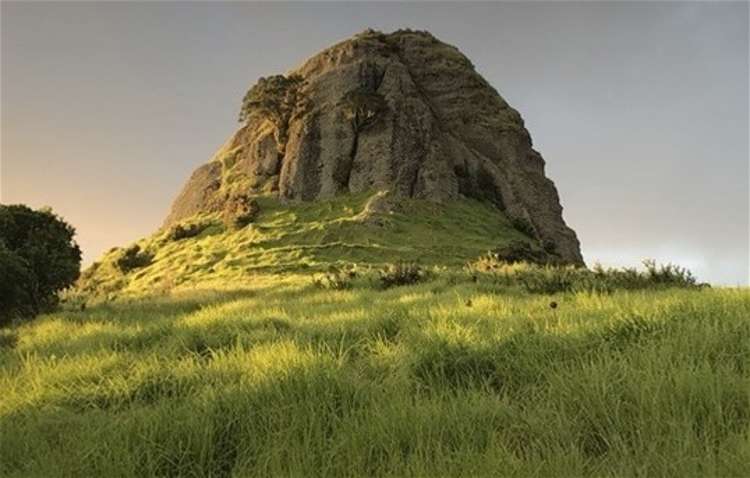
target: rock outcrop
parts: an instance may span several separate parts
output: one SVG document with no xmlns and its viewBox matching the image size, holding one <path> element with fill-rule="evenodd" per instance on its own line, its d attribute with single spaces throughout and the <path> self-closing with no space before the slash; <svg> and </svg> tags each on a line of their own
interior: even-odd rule
<svg viewBox="0 0 750 478">
<path fill-rule="evenodd" d="M 272 194 L 288 200 L 311 201 L 344 193 L 388 190 L 396 197 L 410 197 L 442 202 L 465 196 L 491 202 L 513 220 L 526 226 L 529 232 L 566 262 L 583 263 L 575 232 L 565 225 L 556 186 L 544 174 L 545 161 L 533 146 L 521 116 L 475 70 L 471 62 L 454 47 L 441 42 L 428 33 L 403 30 L 388 34 L 368 30 L 321 52 L 285 76 L 264 78 L 248 93 L 243 106 L 243 124 L 209 163 L 196 170 L 178 197 L 165 223 L 169 225 L 201 211 L 218 211 L 233 194 Z"/>
</svg>

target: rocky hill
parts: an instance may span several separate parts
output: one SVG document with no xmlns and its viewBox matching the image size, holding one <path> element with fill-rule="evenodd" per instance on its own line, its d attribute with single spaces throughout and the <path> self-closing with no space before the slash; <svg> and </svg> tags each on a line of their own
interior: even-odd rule
<svg viewBox="0 0 750 478">
<path fill-rule="evenodd" d="M 545 176 L 543 157 L 533 148 L 531 138 L 519 113 L 508 105 L 462 53 L 426 32 L 402 30 L 387 34 L 369 30 L 322 51 L 288 74 L 262 78 L 249 91 L 243 102 L 240 127 L 208 163 L 197 168 L 173 204 L 164 226 L 173 226 L 198 214 L 211 214 L 252 201 L 255 196 L 277 197 L 291 207 L 300 201 L 319 201 L 353 193 L 378 193 L 381 201 L 369 205 L 381 211 L 390 209 L 402 199 L 426 200 L 438 204 L 469 198 L 492 204 L 497 212 L 551 254 L 568 263 L 583 264 L 576 233 L 564 223 L 558 194 L 552 181 Z"/>
</svg>

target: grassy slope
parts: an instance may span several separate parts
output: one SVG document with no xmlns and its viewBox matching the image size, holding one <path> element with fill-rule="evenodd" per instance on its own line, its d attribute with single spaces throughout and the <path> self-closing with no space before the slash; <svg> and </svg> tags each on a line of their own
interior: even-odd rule
<svg viewBox="0 0 750 478">
<path fill-rule="evenodd" d="M 163 231 L 138 243 L 156 255 L 152 264 L 123 275 L 112 264 L 117 252 L 109 253 L 86 281 L 96 290 L 122 299 L 63 311 L 0 333 L 0 476 L 155 476 L 516 475 L 567 476 L 592 475 L 750 475 L 750 294 L 745 290 L 658 290 L 607 295 L 565 294 L 552 297 L 526 294 L 518 287 L 479 273 L 477 281 L 456 267 L 509 240 L 524 239 L 496 210 L 473 201 L 460 201 L 441 207 L 414 200 L 402 205 L 402 212 L 377 218 L 381 225 L 360 221 L 368 194 L 288 207 L 266 197 L 257 224 L 237 232 L 225 232 L 215 216 L 195 219 L 213 224 L 198 237 L 170 242 Z M 341 262 L 374 265 L 402 260 L 448 266 L 425 283 L 382 291 L 360 276 L 349 291 L 314 289 L 310 273 Z"/>
<path fill-rule="evenodd" d="M 354 263 L 374 265 L 399 261 L 415 261 L 425 265 L 459 266 L 472 259 L 511 240 L 530 240 L 511 226 L 508 220 L 494 208 L 473 200 L 464 200 L 438 205 L 426 201 L 408 200 L 402 201 L 399 212 L 374 217 L 382 225 L 360 220 L 370 193 L 340 197 L 330 201 L 285 205 L 272 198 L 260 198 L 261 214 L 253 225 L 234 232 L 226 232 L 217 217 L 209 217 L 195 219 L 214 224 L 197 237 L 170 242 L 162 232 L 138 242 L 141 248 L 155 252 L 154 264 L 122 275 L 111 263 L 117 252 L 107 254 L 91 280 L 99 291 L 135 295 L 182 286 L 248 282 L 257 274 L 313 271 L 325 269 L 330 264 Z"/>
<path fill-rule="evenodd" d="M 260 277 L 244 289 L 229 291 L 187 291 L 165 298 L 105 304 L 46 316 L 10 332 L 19 342 L 0 348 L 0 476 L 286 476 L 455 475 L 579 476 L 630 475 L 655 476 L 749 476 L 750 468 L 750 294 L 745 290 L 671 290 L 591 295 L 533 296 L 447 272 L 426 283 L 380 291 L 361 283 L 346 292 L 314 289 L 308 276 Z M 559 308 L 549 309 L 549 300 L 557 300 Z"/>
</svg>

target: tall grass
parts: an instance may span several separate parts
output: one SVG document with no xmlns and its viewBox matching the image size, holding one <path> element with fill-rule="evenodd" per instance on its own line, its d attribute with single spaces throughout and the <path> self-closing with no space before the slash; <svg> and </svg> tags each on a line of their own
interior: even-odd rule
<svg viewBox="0 0 750 478">
<path fill-rule="evenodd" d="M 57 313 L 3 332 L 0 351 L 0 476 L 214 477 L 245 476 L 749 476 L 750 467 L 750 296 L 745 289 L 708 289 L 615 290 L 610 293 L 568 292 L 549 295 L 529 294 L 518 288 L 499 289 L 485 276 L 473 283 L 470 274 L 437 274 L 417 284 L 379 290 L 358 277 L 342 290 L 315 287 L 308 275 L 260 278 L 236 290 L 190 290 L 169 296 L 109 303 Z"/>
</svg>

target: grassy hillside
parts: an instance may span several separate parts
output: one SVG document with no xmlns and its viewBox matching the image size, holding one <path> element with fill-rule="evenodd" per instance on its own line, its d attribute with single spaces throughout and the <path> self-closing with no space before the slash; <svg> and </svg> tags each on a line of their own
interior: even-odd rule
<svg viewBox="0 0 750 478">
<path fill-rule="evenodd" d="M 123 249 L 113 249 L 84 274 L 83 287 L 91 293 L 136 296 L 144 292 L 155 292 L 199 284 L 243 284 L 254 279 L 257 274 L 320 271 L 331 265 L 352 264 L 379 266 L 387 262 L 412 261 L 425 265 L 460 266 L 486 252 L 514 240 L 530 242 L 534 248 L 540 248 L 537 243 L 520 232 L 494 207 L 469 199 L 438 205 L 427 201 L 413 200 L 400 200 L 393 213 L 372 212 L 367 206 L 374 194 L 362 194 L 339 197 L 329 201 L 283 204 L 277 198 L 259 197 L 260 214 L 252 224 L 239 230 L 227 230 L 217 215 L 197 217 L 187 222 L 186 226 L 197 225 L 203 230 L 196 236 L 179 240 L 169 239 L 169 231 L 162 231 L 137 243 L 142 252 L 153 256 L 150 264 L 124 272 L 114 266 Z"/>
<path fill-rule="evenodd" d="M 328 290 L 312 287 L 309 275 L 262 276 L 231 290 L 188 290 L 166 297 L 113 302 L 49 315 L 3 333 L 0 351 L 0 475 L 10 477 L 98 476 L 117 477 L 166 476 L 498 476 L 748 476 L 750 470 L 750 295 L 746 290 L 664 290 L 587 294 L 534 295 L 466 274 L 444 272 L 416 285 L 379 290 L 362 279 L 347 290 Z"/>
<path fill-rule="evenodd" d="M 129 248 L 112 250 L 88 271 L 61 311 L 0 332 L 0 477 L 104 476 L 109 477 L 382 476 L 750 476 L 750 295 L 746 289 L 706 290 L 680 268 L 612 271 L 507 265 L 490 256 L 463 267 L 488 250 L 519 240 L 538 252 L 540 247 L 491 207 L 467 199 L 441 206 L 419 201 L 401 202 L 393 213 L 384 212 L 367 194 L 328 202 L 287 205 L 263 197 L 255 223 L 238 231 L 224 226 L 219 216 L 195 217 L 178 229 L 163 230 Z M 419 261 L 424 270 L 397 269 L 385 278 L 412 277 L 417 283 L 386 288 L 378 271 L 388 262 Z M 333 265 L 339 272 L 324 274 Z"/>
</svg>

